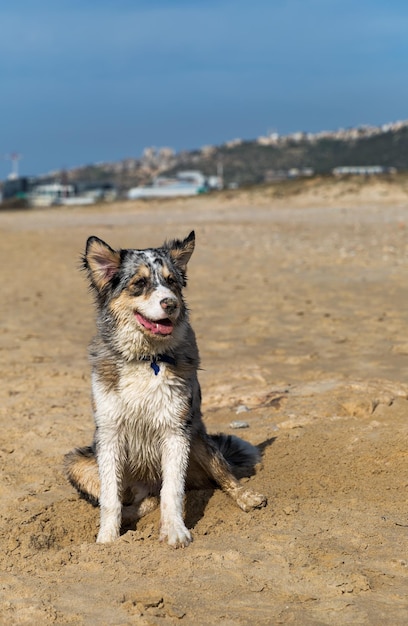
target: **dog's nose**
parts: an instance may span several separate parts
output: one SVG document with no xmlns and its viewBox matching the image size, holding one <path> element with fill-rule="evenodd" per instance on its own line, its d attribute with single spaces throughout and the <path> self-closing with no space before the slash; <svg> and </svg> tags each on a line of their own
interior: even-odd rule
<svg viewBox="0 0 408 626">
<path fill-rule="evenodd" d="M 178 301 L 174 298 L 168 297 L 161 300 L 160 304 L 164 311 L 170 315 L 175 312 L 175 311 L 178 307 Z"/>
</svg>

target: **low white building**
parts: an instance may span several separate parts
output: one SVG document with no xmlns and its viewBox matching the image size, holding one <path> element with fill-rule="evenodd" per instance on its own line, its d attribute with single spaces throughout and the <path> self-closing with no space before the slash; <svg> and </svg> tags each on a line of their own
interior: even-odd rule
<svg viewBox="0 0 408 626">
<path fill-rule="evenodd" d="M 332 170 L 332 174 L 335 176 L 352 175 L 361 175 L 368 176 L 368 175 L 389 174 L 396 173 L 396 168 L 391 167 L 387 167 L 376 165 L 369 165 L 365 166 L 341 166 L 337 167 Z"/>
<path fill-rule="evenodd" d="M 153 180 L 153 185 L 130 188 L 127 194 L 128 199 L 135 199 L 165 197 L 192 196 L 206 192 L 208 189 L 206 179 L 202 173 L 198 171 L 192 170 L 179 172 L 174 178 L 160 176 Z"/>
<path fill-rule="evenodd" d="M 28 201 L 31 206 L 40 206 L 44 207 L 61 204 L 62 205 L 78 205 L 82 204 L 86 205 L 94 203 L 94 199 L 90 197 L 75 196 L 75 186 L 68 184 L 54 183 L 35 185 L 27 196 Z"/>
<path fill-rule="evenodd" d="M 61 198 L 67 198 L 73 196 L 75 193 L 74 185 L 57 183 L 50 183 L 48 184 L 40 184 L 33 187 L 27 197 L 31 206 L 50 206 L 57 203 Z"/>
</svg>

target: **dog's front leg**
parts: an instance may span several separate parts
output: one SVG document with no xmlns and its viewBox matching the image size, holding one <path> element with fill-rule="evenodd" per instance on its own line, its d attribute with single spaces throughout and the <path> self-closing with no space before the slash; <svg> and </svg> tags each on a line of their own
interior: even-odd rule
<svg viewBox="0 0 408 626">
<path fill-rule="evenodd" d="M 190 533 L 186 527 L 183 520 L 183 510 L 185 486 L 185 478 L 188 465 L 189 453 L 189 442 L 185 435 L 180 433 L 170 433 L 164 437 L 162 452 L 162 475 L 163 480 L 161 492 L 161 518 L 160 541 L 167 540 L 169 545 L 176 548 L 188 546 L 192 539 Z"/>
<path fill-rule="evenodd" d="M 99 430 L 97 440 L 97 457 L 100 480 L 100 496 L 99 500 L 100 508 L 100 527 L 97 539 L 97 543 L 106 543 L 114 541 L 119 537 L 121 521 L 121 497 L 123 474 L 120 457 L 120 447 L 116 436 L 111 431 L 105 433 Z"/>
</svg>

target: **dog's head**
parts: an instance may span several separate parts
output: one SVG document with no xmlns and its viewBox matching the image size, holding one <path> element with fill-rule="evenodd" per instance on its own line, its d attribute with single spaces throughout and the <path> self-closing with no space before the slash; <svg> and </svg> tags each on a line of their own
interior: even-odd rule
<svg viewBox="0 0 408 626">
<path fill-rule="evenodd" d="M 129 356 L 138 350 L 147 351 L 148 347 L 170 345 L 180 336 L 180 328 L 186 317 L 186 309 L 182 294 L 183 288 L 186 284 L 186 266 L 194 250 L 195 236 L 192 231 L 184 240 L 175 240 L 164 243 L 162 247 L 142 250 L 130 249 L 115 250 L 102 240 L 93 236 L 88 239 L 83 259 L 89 278 L 91 286 L 96 292 L 99 311 L 99 329 L 105 336 L 110 333 L 110 339 L 121 352 Z"/>
</svg>

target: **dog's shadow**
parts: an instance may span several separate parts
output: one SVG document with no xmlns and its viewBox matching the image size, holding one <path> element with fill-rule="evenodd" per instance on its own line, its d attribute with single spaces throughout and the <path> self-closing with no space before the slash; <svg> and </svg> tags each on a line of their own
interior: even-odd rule
<svg viewBox="0 0 408 626">
<path fill-rule="evenodd" d="M 204 516 L 208 504 L 214 492 L 217 488 L 215 483 L 213 487 L 202 489 L 191 489 L 187 491 L 185 501 L 185 513 L 184 517 L 187 528 L 193 529 Z M 121 534 L 125 534 L 129 530 L 136 530 L 139 519 L 128 519 L 126 522 L 122 523 Z M 257 445 L 262 459 L 267 448 L 271 446 L 277 438 L 272 437 Z M 256 472 L 255 466 L 251 472 L 241 473 L 235 473 L 237 478 L 241 478 L 253 476 Z"/>
</svg>

